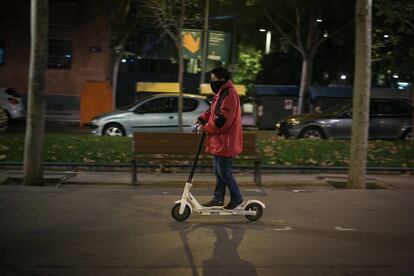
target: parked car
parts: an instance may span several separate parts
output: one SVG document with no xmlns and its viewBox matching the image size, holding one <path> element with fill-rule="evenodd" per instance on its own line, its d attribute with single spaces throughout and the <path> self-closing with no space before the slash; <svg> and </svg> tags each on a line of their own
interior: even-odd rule
<svg viewBox="0 0 414 276">
<path fill-rule="evenodd" d="M 347 100 L 334 106 L 321 113 L 314 113 L 290 116 L 275 125 L 279 134 L 289 138 L 314 138 L 312 139 L 343 138 L 347 139 L 351 137 L 352 120 L 352 100 Z M 370 102 L 369 135 L 369 139 L 412 139 L 412 113 L 413 107 L 407 102 L 402 100 L 373 98 Z"/>
<path fill-rule="evenodd" d="M 92 129 L 92 133 L 96 135 L 123 136 L 130 136 L 135 132 L 171 132 L 178 131 L 178 94 L 156 94 L 143 99 L 121 110 L 103 114 L 93 118 L 89 125 Z M 183 97 L 183 132 L 192 132 L 192 124 L 195 118 L 208 109 L 210 104 L 205 97 L 186 94 Z"/>
<path fill-rule="evenodd" d="M 10 87 L 0 87 L 0 105 L 6 112 L 9 120 L 13 120 L 21 118 L 24 118 L 26 114 L 21 95 L 14 89 Z"/>
<path fill-rule="evenodd" d="M 6 112 L 3 108 L 0 107 L 0 133 L 4 133 L 7 129 L 8 125 L 8 118 Z"/>
</svg>

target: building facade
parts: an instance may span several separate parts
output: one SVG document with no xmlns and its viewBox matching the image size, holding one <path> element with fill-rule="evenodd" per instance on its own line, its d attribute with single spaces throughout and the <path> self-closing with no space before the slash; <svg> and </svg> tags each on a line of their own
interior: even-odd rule
<svg viewBox="0 0 414 276">
<path fill-rule="evenodd" d="M 50 0 L 49 19 L 49 45 L 48 62 L 46 78 L 46 109 L 59 111 L 72 110 L 79 110 L 79 97 L 83 84 L 87 81 L 103 81 L 111 79 L 112 63 L 112 55 L 110 45 L 110 28 L 108 20 L 107 11 L 99 5 L 99 1 L 87 0 Z M 27 95 L 28 87 L 28 75 L 30 55 L 30 0 L 0 0 L 0 87 L 13 87 L 23 95 Z"/>
</svg>

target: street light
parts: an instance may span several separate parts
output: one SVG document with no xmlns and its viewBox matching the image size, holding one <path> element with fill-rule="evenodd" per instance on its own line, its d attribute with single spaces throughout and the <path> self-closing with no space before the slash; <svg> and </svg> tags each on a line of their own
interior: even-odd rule
<svg viewBox="0 0 414 276">
<path fill-rule="evenodd" d="M 265 53 L 268 54 L 270 53 L 271 37 L 271 31 L 269 30 L 267 30 L 266 37 L 266 44 Z"/>
<path fill-rule="evenodd" d="M 266 32 L 266 40 L 265 49 L 265 53 L 268 54 L 270 53 L 271 39 L 271 32 L 272 31 L 268 30 L 262 28 L 258 30 L 261 32 Z"/>
</svg>

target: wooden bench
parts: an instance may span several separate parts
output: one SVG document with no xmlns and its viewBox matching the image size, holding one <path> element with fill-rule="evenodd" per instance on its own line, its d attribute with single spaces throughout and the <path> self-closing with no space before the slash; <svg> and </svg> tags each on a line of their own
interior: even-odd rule
<svg viewBox="0 0 414 276">
<path fill-rule="evenodd" d="M 136 132 L 133 134 L 132 147 L 132 185 L 137 184 L 137 166 L 144 164 L 148 165 L 150 163 L 165 167 L 191 167 L 200 139 L 200 135 L 189 133 L 160 133 Z M 254 167 L 254 181 L 257 185 L 261 185 L 261 172 L 260 167 L 261 163 L 257 143 L 257 135 L 253 133 L 243 133 L 243 152 L 233 159 L 233 168 L 242 167 Z M 199 165 L 208 164 L 212 168 L 212 155 L 205 153 L 203 149 L 198 162 Z M 251 164 L 253 161 L 253 166 Z"/>
</svg>

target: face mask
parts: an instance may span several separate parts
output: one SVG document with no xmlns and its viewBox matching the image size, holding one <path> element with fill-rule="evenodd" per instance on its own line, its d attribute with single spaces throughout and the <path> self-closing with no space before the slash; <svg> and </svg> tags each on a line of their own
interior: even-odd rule
<svg viewBox="0 0 414 276">
<path fill-rule="evenodd" d="M 210 84 L 212 91 L 216 94 L 218 93 L 220 89 L 226 81 L 211 81 Z"/>
</svg>

